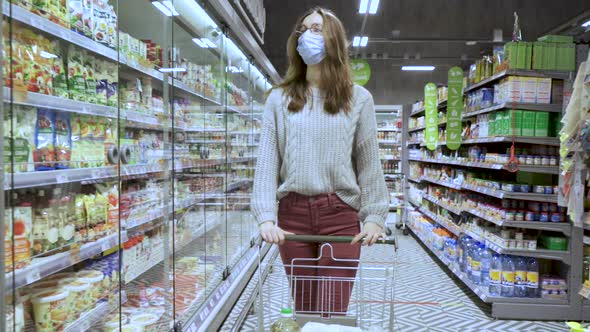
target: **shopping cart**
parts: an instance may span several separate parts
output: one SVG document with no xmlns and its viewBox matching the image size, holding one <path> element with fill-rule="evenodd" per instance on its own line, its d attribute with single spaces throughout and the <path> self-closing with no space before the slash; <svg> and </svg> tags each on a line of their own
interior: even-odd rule
<svg viewBox="0 0 590 332">
<path fill-rule="evenodd" d="M 302 326 L 309 322 L 357 327 L 365 331 L 393 331 L 394 321 L 394 268 L 397 246 L 396 237 L 380 239 L 376 245 L 371 247 L 363 247 L 360 259 L 355 260 L 338 258 L 338 253 L 334 250 L 335 243 L 350 243 L 353 237 L 343 236 L 286 235 L 285 241 L 318 243 L 318 257 L 293 259 L 290 264 L 283 264 L 278 260 L 266 262 L 272 271 L 265 280 L 259 277 L 258 292 L 258 331 L 269 331 L 271 324 L 279 318 L 279 311 L 283 308 L 291 308 L 298 323 Z M 393 246 L 385 260 L 377 261 L 367 252 L 384 249 L 383 245 Z M 318 264 L 326 261 L 330 262 L 329 266 Z M 353 275 L 343 278 L 342 274 Z M 268 267 L 260 265 L 260 270 Z M 345 270 L 353 273 L 341 273 Z"/>
<path fill-rule="evenodd" d="M 392 173 L 388 174 L 384 174 L 390 197 L 390 212 L 396 212 L 396 214 L 389 214 L 396 217 L 392 219 L 390 217 L 386 222 L 387 226 L 394 224 L 397 229 L 401 229 L 404 235 L 409 235 L 408 230 L 405 223 L 407 219 L 407 205 L 408 207 L 407 198 L 407 179 L 404 173 Z"/>
</svg>

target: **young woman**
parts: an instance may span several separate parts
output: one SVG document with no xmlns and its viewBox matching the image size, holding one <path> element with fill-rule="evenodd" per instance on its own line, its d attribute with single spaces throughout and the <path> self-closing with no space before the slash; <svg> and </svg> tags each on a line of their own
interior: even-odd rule
<svg viewBox="0 0 590 332">
<path fill-rule="evenodd" d="M 299 19 L 287 43 L 289 67 L 284 81 L 271 91 L 265 106 L 252 200 L 252 210 L 258 222 L 261 235 L 265 241 L 280 244 L 280 253 L 288 274 L 292 272 L 289 266 L 294 258 L 319 258 L 319 246 L 315 244 L 284 242 L 284 234 L 345 235 L 356 236 L 351 244 L 333 244 L 335 261 L 329 253 L 324 253 L 316 265 L 330 267 L 313 269 L 295 268 L 292 273 L 301 281 L 295 283 L 294 299 L 297 312 L 317 312 L 346 313 L 353 284 L 349 280 L 354 279 L 357 264 L 352 261 L 360 257 L 360 240 L 364 238 L 363 245 L 373 245 L 383 233 L 384 221 L 388 212 L 388 195 L 379 157 L 374 106 L 371 94 L 363 88 L 353 84 L 349 68 L 348 43 L 342 22 L 331 12 L 322 8 L 314 8 Z M 328 285 L 320 280 L 327 276 L 340 279 L 339 283 Z M 306 283 L 303 279 L 319 281 Z"/>
</svg>

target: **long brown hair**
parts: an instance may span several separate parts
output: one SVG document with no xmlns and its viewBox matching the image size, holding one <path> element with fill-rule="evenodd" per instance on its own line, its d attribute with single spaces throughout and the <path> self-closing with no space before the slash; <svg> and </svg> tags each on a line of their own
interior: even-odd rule
<svg viewBox="0 0 590 332">
<path fill-rule="evenodd" d="M 289 60 L 289 65 L 287 73 L 284 79 L 278 86 L 284 89 L 284 93 L 291 98 L 288 108 L 290 112 L 299 112 L 307 102 L 308 85 L 306 78 L 307 66 L 302 59 L 297 50 L 299 34 L 298 32 L 305 18 L 314 13 L 321 15 L 323 19 L 322 32 L 325 42 L 326 56 L 320 64 L 320 77 L 319 88 L 325 92 L 324 110 L 334 115 L 341 111 L 350 112 L 353 93 L 353 84 L 349 67 L 348 44 L 344 27 L 341 21 L 329 10 L 319 7 L 312 9 L 299 18 L 287 42 L 287 52 Z"/>
</svg>

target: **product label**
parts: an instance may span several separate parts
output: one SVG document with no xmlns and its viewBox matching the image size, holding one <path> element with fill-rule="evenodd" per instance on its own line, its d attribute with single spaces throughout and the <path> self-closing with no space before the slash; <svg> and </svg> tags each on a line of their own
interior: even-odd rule
<svg viewBox="0 0 590 332">
<path fill-rule="evenodd" d="M 501 274 L 502 276 L 502 284 L 505 285 L 509 286 L 513 286 L 514 284 L 515 275 L 514 272 L 504 271 L 503 270 Z"/>
<path fill-rule="evenodd" d="M 522 285 L 526 284 L 527 280 L 527 272 L 525 271 L 516 271 L 515 274 L 515 283 L 518 285 Z"/>
<path fill-rule="evenodd" d="M 527 283 L 529 288 L 538 288 L 539 284 L 538 283 L 538 272 L 532 272 L 530 271 L 526 273 L 526 277 Z"/>
<path fill-rule="evenodd" d="M 501 271 L 499 270 L 490 270 L 490 283 L 495 284 L 500 284 L 501 282 Z"/>
</svg>

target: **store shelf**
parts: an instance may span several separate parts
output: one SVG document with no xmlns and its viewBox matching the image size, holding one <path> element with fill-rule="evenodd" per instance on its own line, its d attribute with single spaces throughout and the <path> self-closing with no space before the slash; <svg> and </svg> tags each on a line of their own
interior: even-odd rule
<svg viewBox="0 0 590 332">
<path fill-rule="evenodd" d="M 529 257 L 542 258 L 548 259 L 559 260 L 567 264 L 571 263 L 570 262 L 570 251 L 564 251 L 541 249 L 537 249 L 533 250 L 523 249 L 506 248 L 486 240 L 486 246 L 490 249 L 500 254 Z"/>
<path fill-rule="evenodd" d="M 422 178 L 416 178 L 408 177 L 408 180 L 415 183 L 419 183 L 418 184 L 423 182 Z"/>
<path fill-rule="evenodd" d="M 378 140 L 378 143 L 381 144 L 398 145 L 399 145 L 399 141 L 395 140 Z"/>
<path fill-rule="evenodd" d="M 394 127 L 382 127 L 377 129 L 378 132 L 401 132 L 402 130 L 400 128 Z"/>
<path fill-rule="evenodd" d="M 502 220 L 498 220 L 494 218 L 487 216 L 479 211 L 472 209 L 467 210 L 462 210 L 465 212 L 487 221 L 495 224 L 501 226 L 528 229 L 533 229 L 549 231 L 560 232 L 567 236 L 571 236 L 571 224 L 567 223 L 537 222 L 539 221 L 522 221 Z"/>
<path fill-rule="evenodd" d="M 440 202 L 439 200 L 432 196 L 427 194 L 424 194 L 422 195 L 423 199 L 424 199 L 433 203 L 457 215 L 460 215 L 462 212 L 462 210 L 454 207 L 449 206 Z"/>
<path fill-rule="evenodd" d="M 410 117 L 413 117 L 421 114 L 425 112 L 425 108 L 423 107 L 419 109 L 410 113 Z M 447 106 L 447 100 L 443 100 L 445 101 L 441 101 L 437 106 L 437 109 L 445 109 Z"/>
<path fill-rule="evenodd" d="M 416 206 L 417 210 L 419 211 L 426 216 L 436 222 L 455 235 L 455 236 L 459 237 L 461 233 L 461 228 L 449 220 L 445 220 L 444 218 L 438 216 L 431 211 L 418 204 L 415 202 L 411 201 L 412 204 Z"/>
<path fill-rule="evenodd" d="M 225 129 L 221 128 L 211 128 L 193 127 L 189 127 L 185 129 L 185 131 L 190 132 L 210 132 L 208 133 L 214 132 L 221 133 L 225 133 Z"/>
<path fill-rule="evenodd" d="M 510 143 L 514 140 L 515 143 L 536 144 L 540 145 L 559 146 L 560 144 L 559 139 L 555 137 L 541 137 L 523 136 L 519 137 L 503 136 L 499 136 L 495 137 L 488 137 L 472 139 L 462 140 L 461 144 L 480 144 L 503 143 Z M 437 142 L 437 145 L 441 146 L 446 145 L 446 142 Z M 427 146 L 421 142 L 420 145 L 423 146 Z"/>
<path fill-rule="evenodd" d="M 186 140 L 185 143 L 190 144 L 225 144 L 226 140 L 224 139 L 222 140 Z"/>
<path fill-rule="evenodd" d="M 389 161 L 400 161 L 402 160 L 398 157 L 390 156 L 383 156 L 385 157 L 381 157 L 380 160 Z"/>
<path fill-rule="evenodd" d="M 442 181 L 423 176 L 420 180 L 436 184 L 449 188 L 457 190 L 461 190 L 463 188 L 459 185 L 457 185 L 450 182 Z"/>
<path fill-rule="evenodd" d="M 252 135 L 252 136 L 256 135 L 260 135 L 260 132 L 248 131 L 232 131 L 228 133 L 231 135 Z"/>
<path fill-rule="evenodd" d="M 463 184 L 461 188 L 479 193 L 490 196 L 502 199 L 513 199 L 535 201 L 553 203 L 557 203 L 557 195 L 555 194 L 548 195 L 544 194 L 528 193 L 508 192 L 500 190 L 496 190 L 491 188 L 481 187 L 467 184 Z"/>
<path fill-rule="evenodd" d="M 94 326 L 101 322 L 110 312 L 117 311 L 119 307 L 127 302 L 127 297 L 126 292 L 122 290 L 121 293 L 121 301 L 119 304 L 119 298 L 118 294 L 113 295 L 113 298 L 112 302 L 100 302 L 92 309 L 83 313 L 78 319 L 69 324 L 64 328 L 62 332 L 82 332 L 90 330 Z"/>
<path fill-rule="evenodd" d="M 479 88 L 487 85 L 503 78 L 510 75 L 515 76 L 536 77 L 558 79 L 569 79 L 572 73 L 568 72 L 558 71 L 546 71 L 532 70 L 514 69 L 510 69 L 498 73 L 476 84 L 466 87 L 465 90 L 466 93 Z"/>
<path fill-rule="evenodd" d="M 8 291 L 28 285 L 78 263 L 86 260 L 103 252 L 113 248 L 119 245 L 119 234 L 112 234 L 93 242 L 86 243 L 81 245 L 78 250 L 74 246 L 70 246 L 68 251 L 57 253 L 47 257 L 37 258 L 33 258 L 32 263 L 27 267 L 5 274 L 5 289 Z M 127 241 L 127 232 L 121 231 L 121 242 Z"/>
<path fill-rule="evenodd" d="M 488 163 L 482 162 L 460 161 L 444 159 L 440 160 L 431 159 L 413 158 L 409 158 L 410 161 L 439 164 L 448 165 L 453 165 L 465 167 L 476 168 L 488 169 L 501 170 L 505 169 L 505 165 L 503 164 Z M 559 166 L 545 166 L 523 165 L 519 165 L 519 171 L 529 172 L 533 173 L 554 174 L 559 174 Z"/>
<path fill-rule="evenodd" d="M 427 127 L 423 126 L 418 126 L 420 127 L 412 128 L 408 129 L 408 132 L 412 132 L 424 130 Z M 438 126 L 443 126 L 447 124 L 447 121 L 443 121 L 438 123 Z"/>
<path fill-rule="evenodd" d="M 562 112 L 562 104 L 548 104 L 526 103 L 502 103 L 497 105 L 496 105 L 476 111 L 463 113 L 462 116 L 464 118 L 472 117 L 480 114 L 484 114 L 500 110 L 507 109 L 513 109 L 534 111 L 549 112 L 559 113 Z"/>
</svg>

